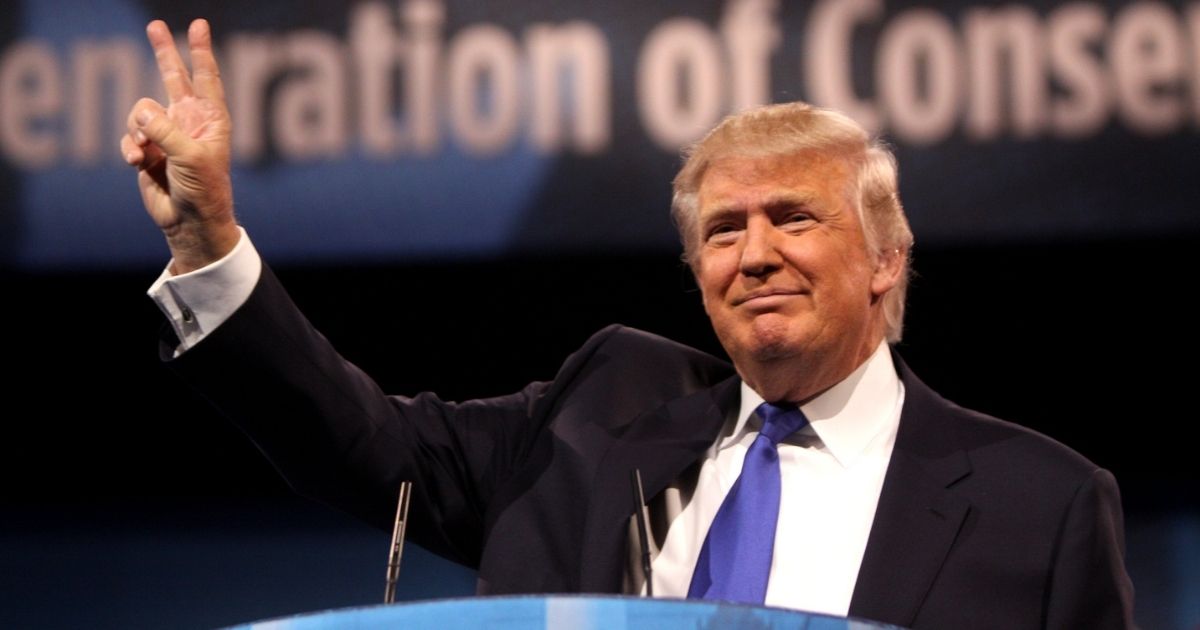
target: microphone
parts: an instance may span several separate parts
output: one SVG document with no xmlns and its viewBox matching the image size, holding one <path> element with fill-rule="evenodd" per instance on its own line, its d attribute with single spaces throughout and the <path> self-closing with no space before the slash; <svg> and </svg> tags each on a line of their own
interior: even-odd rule
<svg viewBox="0 0 1200 630">
<path fill-rule="evenodd" d="M 641 540 L 641 558 L 642 568 L 645 579 L 647 597 L 653 597 L 653 588 L 651 568 L 651 558 L 648 520 L 644 509 L 645 503 L 644 491 L 639 469 L 635 468 L 631 472 L 631 481 L 635 510 L 638 533 Z"/>
<path fill-rule="evenodd" d="M 389 604 L 394 603 L 397 582 L 404 539 L 412 485 L 411 481 L 403 481 L 400 485 L 396 516 L 393 531 L 387 567 L 384 603 Z"/>
</svg>

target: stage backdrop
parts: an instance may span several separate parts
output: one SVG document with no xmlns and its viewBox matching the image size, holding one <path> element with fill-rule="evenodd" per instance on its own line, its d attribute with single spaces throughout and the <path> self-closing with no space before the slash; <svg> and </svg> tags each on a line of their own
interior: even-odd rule
<svg viewBox="0 0 1200 630">
<path fill-rule="evenodd" d="M 12 268 L 110 268 L 162 263 L 165 248 L 140 208 L 132 172 L 120 162 L 117 146 L 127 109 L 139 96 L 162 92 L 142 30 L 148 19 L 165 18 L 181 35 L 192 17 L 208 16 L 213 26 L 234 120 L 235 189 L 240 217 L 273 262 L 368 262 L 535 253 L 671 251 L 678 243 L 668 217 L 669 187 L 682 148 L 732 111 L 768 102 L 801 99 L 842 109 L 893 142 L 901 162 L 901 191 L 920 242 L 938 244 L 1194 234 L 1200 231 L 1200 181 L 1195 167 L 1200 138 L 1200 3 L 1126 2 L 888 2 L 884 0 L 562 1 L 375 0 L 304 3 L 264 0 L 248 5 L 198 0 L 28 0 L 9 3 L 0 17 L 0 258 Z"/>
</svg>

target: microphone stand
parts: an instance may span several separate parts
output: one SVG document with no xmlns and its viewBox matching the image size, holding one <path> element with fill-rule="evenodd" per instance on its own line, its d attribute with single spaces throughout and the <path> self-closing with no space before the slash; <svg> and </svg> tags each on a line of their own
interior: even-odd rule
<svg viewBox="0 0 1200 630">
<path fill-rule="evenodd" d="M 404 480 L 400 485 L 396 516 L 393 531 L 387 567 L 385 596 L 384 597 L 384 604 L 392 604 L 395 600 L 396 585 L 399 573 L 401 557 L 405 534 L 406 522 L 411 493 L 412 483 Z"/>
<path fill-rule="evenodd" d="M 647 597 L 653 597 L 653 588 L 651 568 L 651 559 L 649 529 L 645 508 L 644 490 L 639 469 L 635 468 L 631 472 L 631 480 L 638 533 L 641 540 L 641 560 L 642 568 L 645 579 Z"/>
</svg>

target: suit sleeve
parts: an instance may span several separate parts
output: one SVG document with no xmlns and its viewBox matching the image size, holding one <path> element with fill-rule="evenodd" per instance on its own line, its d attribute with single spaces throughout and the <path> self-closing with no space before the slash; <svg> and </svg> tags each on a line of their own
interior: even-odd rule
<svg viewBox="0 0 1200 630">
<path fill-rule="evenodd" d="M 453 404 L 428 393 L 409 398 L 385 395 L 374 381 L 342 357 L 297 309 L 267 266 L 250 298 L 222 326 L 175 360 L 169 334 L 160 351 L 171 367 L 247 434 L 295 490 L 353 514 L 386 530 L 390 530 L 399 483 L 405 479 L 415 483 L 409 529 L 412 539 L 428 549 L 469 566 L 478 565 L 486 510 L 493 490 L 517 467 L 538 433 L 539 404 L 548 385 L 536 382 L 515 395 Z"/>
<path fill-rule="evenodd" d="M 1045 628 L 1063 628 L 1120 629 L 1133 627 L 1133 588 L 1124 565 L 1124 530 L 1120 495 L 1114 478 L 1107 470 L 1097 469 L 1078 489 L 1068 509 L 1062 525 L 1047 593 Z"/>
</svg>

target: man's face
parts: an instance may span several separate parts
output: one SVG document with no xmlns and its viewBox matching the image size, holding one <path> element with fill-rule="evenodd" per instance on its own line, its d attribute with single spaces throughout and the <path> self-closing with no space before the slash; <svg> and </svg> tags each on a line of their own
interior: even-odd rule
<svg viewBox="0 0 1200 630">
<path fill-rule="evenodd" d="M 759 382 L 773 374 L 795 372 L 776 368 L 789 366 L 802 369 L 805 379 L 812 379 L 818 391 L 790 390 L 785 395 L 801 391 L 806 398 L 843 379 L 868 357 L 882 339 L 883 329 L 880 296 L 895 283 L 895 274 L 877 270 L 873 256 L 868 253 L 854 195 L 852 167 L 842 159 L 814 152 L 804 152 L 789 157 L 729 158 L 716 161 L 707 169 L 698 191 L 700 240 L 695 268 L 706 311 L 721 342 L 746 382 L 766 397 L 768 389 L 781 397 L 786 392 Z"/>
</svg>

